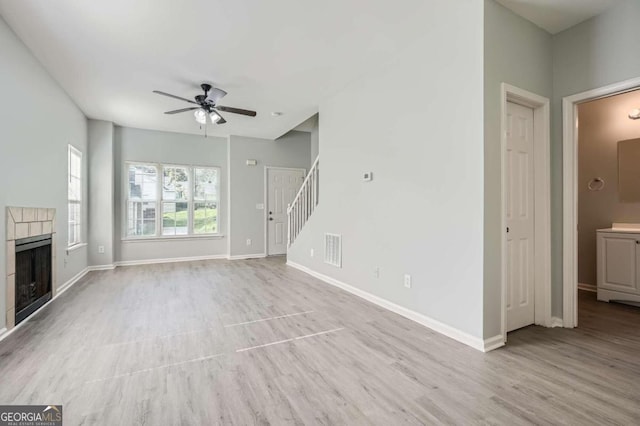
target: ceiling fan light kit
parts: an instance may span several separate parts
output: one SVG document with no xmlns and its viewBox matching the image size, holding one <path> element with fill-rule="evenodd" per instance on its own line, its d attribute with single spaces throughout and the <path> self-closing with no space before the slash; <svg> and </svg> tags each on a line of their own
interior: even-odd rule
<svg viewBox="0 0 640 426">
<path fill-rule="evenodd" d="M 201 124 L 206 124 L 207 122 L 207 115 L 205 110 L 203 109 L 197 109 L 194 111 L 195 121 Z"/>
<path fill-rule="evenodd" d="M 196 105 L 197 106 L 164 112 L 170 115 L 190 111 L 194 111 L 194 116 L 197 123 L 206 125 L 208 121 L 207 116 L 212 124 L 224 124 L 226 121 L 219 111 L 254 117 L 258 114 L 254 111 L 237 108 L 218 105 L 218 103 L 223 97 L 227 95 L 227 92 L 218 88 L 213 88 L 210 84 L 204 83 L 200 85 L 205 94 L 200 94 L 194 97 L 194 101 L 164 92 L 155 90 L 154 93 L 180 100 Z"/>
</svg>

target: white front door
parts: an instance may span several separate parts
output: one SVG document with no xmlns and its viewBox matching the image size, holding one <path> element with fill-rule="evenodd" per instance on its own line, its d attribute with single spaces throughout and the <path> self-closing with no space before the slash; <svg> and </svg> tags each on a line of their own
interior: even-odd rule
<svg viewBox="0 0 640 426">
<path fill-rule="evenodd" d="M 534 323 L 534 221 L 534 152 L 533 148 L 534 134 L 534 115 L 532 109 L 509 102 L 507 102 L 507 132 L 506 165 L 507 170 L 506 195 L 506 211 L 507 227 L 506 231 L 507 263 L 507 331 L 511 331 Z"/>
<path fill-rule="evenodd" d="M 303 170 L 293 169 L 289 169 L 267 168 L 267 255 L 276 255 L 285 254 L 287 249 L 287 207 L 294 199 L 304 180 L 305 175 Z"/>
</svg>

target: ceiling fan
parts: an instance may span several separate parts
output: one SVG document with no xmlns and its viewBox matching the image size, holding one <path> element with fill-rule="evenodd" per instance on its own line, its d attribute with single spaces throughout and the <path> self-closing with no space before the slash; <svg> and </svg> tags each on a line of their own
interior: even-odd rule
<svg viewBox="0 0 640 426">
<path fill-rule="evenodd" d="M 224 124 L 226 121 L 219 112 L 221 111 L 254 117 L 258 114 L 254 111 L 218 105 L 218 101 L 228 94 L 223 90 L 218 88 L 214 88 L 209 84 L 204 83 L 200 86 L 205 93 L 194 97 L 194 101 L 164 92 L 155 90 L 152 92 L 165 96 L 178 99 L 198 106 L 168 111 L 164 114 L 175 114 L 190 111 L 194 111 L 194 115 L 197 122 L 201 124 L 207 124 L 208 118 L 212 123 L 219 124 Z"/>
</svg>

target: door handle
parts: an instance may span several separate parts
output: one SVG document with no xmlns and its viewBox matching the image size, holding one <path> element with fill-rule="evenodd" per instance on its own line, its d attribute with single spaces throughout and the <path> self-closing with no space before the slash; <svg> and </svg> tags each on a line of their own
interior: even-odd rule
<svg viewBox="0 0 640 426">
<path fill-rule="evenodd" d="M 269 215 L 272 215 L 273 214 L 272 211 L 269 211 Z"/>
<path fill-rule="evenodd" d="M 274 220 L 271 216 L 269 219 L 269 221 L 273 221 Z"/>
</svg>

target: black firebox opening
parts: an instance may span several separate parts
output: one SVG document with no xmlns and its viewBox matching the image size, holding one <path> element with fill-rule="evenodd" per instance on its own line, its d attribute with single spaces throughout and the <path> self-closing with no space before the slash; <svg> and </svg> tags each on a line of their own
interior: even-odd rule
<svg viewBox="0 0 640 426">
<path fill-rule="evenodd" d="M 52 298 L 52 239 L 50 234 L 16 240 L 15 310 L 16 314 L 15 323 L 17 324 L 26 318 Z"/>
</svg>

